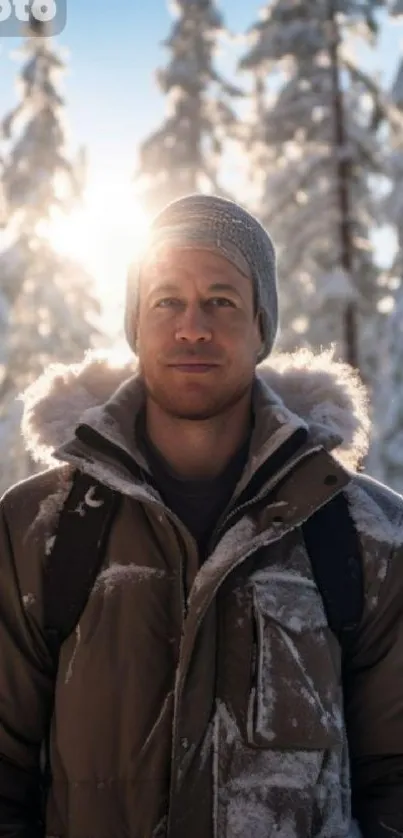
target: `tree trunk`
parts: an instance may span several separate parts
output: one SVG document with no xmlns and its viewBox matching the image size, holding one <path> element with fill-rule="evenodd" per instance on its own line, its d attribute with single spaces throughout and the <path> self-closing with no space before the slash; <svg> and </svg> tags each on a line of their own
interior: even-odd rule
<svg viewBox="0 0 403 838">
<path fill-rule="evenodd" d="M 347 136 L 340 74 L 339 53 L 340 36 L 335 7 L 334 0 L 329 0 L 328 4 L 329 14 L 329 50 L 333 87 L 334 144 L 336 161 L 337 185 L 340 216 L 340 225 L 339 230 L 341 257 L 341 265 L 348 276 L 352 278 L 353 270 L 353 248 L 351 224 L 349 187 L 350 179 L 350 163 L 346 146 Z M 355 301 L 348 301 L 345 308 L 343 328 L 346 360 L 353 368 L 359 368 L 357 324 L 357 305 Z"/>
</svg>

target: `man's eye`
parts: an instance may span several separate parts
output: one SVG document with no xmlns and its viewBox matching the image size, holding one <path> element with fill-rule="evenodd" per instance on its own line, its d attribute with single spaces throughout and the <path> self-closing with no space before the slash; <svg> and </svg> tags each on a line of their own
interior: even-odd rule
<svg viewBox="0 0 403 838">
<path fill-rule="evenodd" d="M 176 306 L 180 304 L 180 301 L 176 298 L 168 297 L 170 298 L 163 298 L 157 301 L 155 305 L 159 308 L 167 308 Z"/>
<path fill-rule="evenodd" d="M 213 307 L 234 307 L 235 305 L 233 301 L 227 298 L 217 297 L 215 298 L 211 298 L 210 302 L 215 306 Z"/>
</svg>

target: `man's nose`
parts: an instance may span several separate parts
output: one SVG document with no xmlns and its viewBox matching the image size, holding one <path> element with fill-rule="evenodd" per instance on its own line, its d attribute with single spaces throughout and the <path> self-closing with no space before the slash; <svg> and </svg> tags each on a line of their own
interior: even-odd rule
<svg viewBox="0 0 403 838">
<path fill-rule="evenodd" d="M 176 330 L 176 339 L 179 341 L 185 341 L 192 343 L 211 340 L 212 335 L 211 326 L 209 322 L 209 317 L 199 304 L 187 305 L 180 315 Z"/>
</svg>

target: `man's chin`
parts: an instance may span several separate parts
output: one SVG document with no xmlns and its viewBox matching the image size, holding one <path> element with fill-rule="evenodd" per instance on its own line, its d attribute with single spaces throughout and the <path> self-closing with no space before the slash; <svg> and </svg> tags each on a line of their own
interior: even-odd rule
<svg viewBox="0 0 403 838">
<path fill-rule="evenodd" d="M 224 411 L 224 409 L 217 406 L 213 407 L 204 405 L 174 405 L 170 404 L 165 406 L 165 410 L 171 417 L 180 421 L 206 421 L 215 417 Z"/>
<path fill-rule="evenodd" d="M 213 392 L 207 388 L 188 388 L 186 392 L 173 388 L 160 390 L 154 387 L 147 389 L 148 397 L 158 406 L 160 410 L 168 416 L 179 421 L 205 421 L 217 418 L 225 413 L 233 407 L 244 397 L 246 389 L 239 390 L 234 392 Z"/>
</svg>

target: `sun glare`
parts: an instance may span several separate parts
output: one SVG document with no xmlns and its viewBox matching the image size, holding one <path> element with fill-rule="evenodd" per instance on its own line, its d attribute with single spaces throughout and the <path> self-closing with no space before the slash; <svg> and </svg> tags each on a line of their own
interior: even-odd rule
<svg viewBox="0 0 403 838">
<path fill-rule="evenodd" d="M 77 260 L 90 272 L 96 283 L 96 289 L 104 309 L 106 327 L 112 331 L 119 327 L 119 319 L 124 300 L 124 290 L 128 265 L 143 247 L 149 225 L 149 219 L 136 198 L 132 185 L 111 175 L 91 178 L 86 189 L 81 207 L 73 211 L 69 216 L 53 220 L 47 227 L 46 234 L 55 249 L 60 253 Z"/>
</svg>

